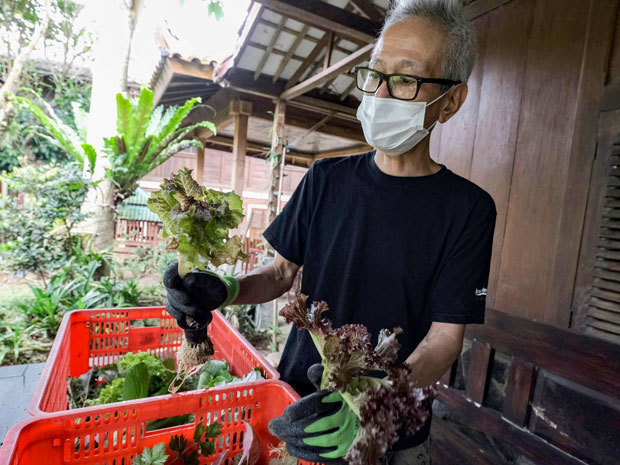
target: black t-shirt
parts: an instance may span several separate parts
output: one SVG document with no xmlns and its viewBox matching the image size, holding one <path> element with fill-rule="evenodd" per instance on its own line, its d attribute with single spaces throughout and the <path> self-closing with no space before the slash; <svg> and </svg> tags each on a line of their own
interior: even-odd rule
<svg viewBox="0 0 620 465">
<path fill-rule="evenodd" d="M 436 174 L 413 177 L 396 177 L 384 173 L 375 165 L 374 151 L 364 155 L 323 159 L 313 164 L 279 215 L 264 232 L 265 239 L 286 259 L 303 266 L 302 291 L 312 301 L 324 300 L 330 308 L 324 315 L 337 327 L 351 322 L 367 326 L 375 344 L 380 329 L 401 327 L 399 360 L 403 363 L 426 335 L 433 321 L 462 324 L 483 323 L 496 211 L 494 201 L 488 193 L 470 181 L 454 173 L 443 164 Z M 321 360 L 307 331 L 293 328 L 286 343 L 278 369 L 282 378 L 302 395 L 315 391 L 305 375 L 309 366 Z M 393 449 L 413 447 L 427 439 L 431 419 L 414 437 L 402 437 Z"/>
</svg>

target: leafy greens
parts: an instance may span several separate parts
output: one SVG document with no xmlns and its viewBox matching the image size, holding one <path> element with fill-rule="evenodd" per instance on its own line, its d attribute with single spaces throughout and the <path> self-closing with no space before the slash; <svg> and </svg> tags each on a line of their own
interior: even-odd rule
<svg viewBox="0 0 620 465">
<path fill-rule="evenodd" d="M 306 295 L 298 294 L 295 300 L 283 308 L 280 313 L 288 323 L 293 322 L 299 328 L 308 330 L 321 357 L 324 370 L 320 388 L 340 392 L 350 408 L 360 420 L 360 430 L 344 458 L 351 465 L 376 465 L 398 438 L 397 432 L 402 423 L 409 434 L 413 434 L 423 426 L 427 418 L 434 395 L 431 387 L 419 388 L 410 379 L 410 368 L 405 364 L 396 363 L 400 345 L 395 337 L 402 331 L 399 327 L 391 331 L 384 329 L 380 332 L 376 346 L 372 346 L 370 333 L 364 325 L 350 324 L 333 329 L 331 322 L 322 316 L 328 309 L 326 302 L 314 302 L 308 307 Z M 368 374 L 373 371 L 387 372 L 386 378 L 379 378 Z"/>
<path fill-rule="evenodd" d="M 241 239 L 237 236 L 229 238 L 229 230 L 238 227 L 243 218 L 243 206 L 241 198 L 233 192 L 224 193 L 202 187 L 191 177 L 191 169 L 186 168 L 171 175 L 170 179 L 164 179 L 160 190 L 152 193 L 147 203 L 148 208 L 159 216 L 164 225 L 163 237 L 167 239 L 167 249 L 179 253 L 179 275 L 183 276 L 194 269 L 207 269 L 209 264 L 216 267 L 222 264 L 233 264 L 246 256 L 241 252 Z"/>
</svg>

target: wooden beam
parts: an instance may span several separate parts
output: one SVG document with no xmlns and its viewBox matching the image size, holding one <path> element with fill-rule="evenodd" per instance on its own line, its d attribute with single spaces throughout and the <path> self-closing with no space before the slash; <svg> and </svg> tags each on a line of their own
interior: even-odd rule
<svg viewBox="0 0 620 465">
<path fill-rule="evenodd" d="M 464 7 L 464 12 L 466 17 L 472 20 L 489 12 L 513 0 L 477 0 Z"/>
<path fill-rule="evenodd" d="M 197 147 L 196 162 L 196 180 L 198 184 L 202 185 L 204 181 L 204 155 L 205 151 L 204 147 Z"/>
<path fill-rule="evenodd" d="M 175 57 L 169 57 L 168 59 L 173 73 L 196 77 L 207 80 L 213 80 L 213 66 L 210 64 L 206 64 L 183 60 L 183 59 Z"/>
<path fill-rule="evenodd" d="M 321 52 L 326 47 L 330 40 L 330 33 L 326 32 L 320 40 L 316 44 L 312 50 L 295 71 L 291 77 L 290 77 L 285 86 L 285 90 L 298 83 L 303 74 L 310 65 L 315 62 L 318 56 Z"/>
<path fill-rule="evenodd" d="M 235 126 L 233 144 L 233 160 L 232 183 L 233 189 L 237 194 L 242 195 L 244 186 L 245 174 L 245 162 L 247 142 L 248 122 L 248 118 L 252 111 L 252 103 L 248 101 L 240 101 L 230 101 L 230 114 L 235 118 Z"/>
<path fill-rule="evenodd" d="M 322 1 L 316 0 L 256 0 L 260 3 L 278 13 L 322 30 L 332 31 L 337 35 L 358 44 L 367 43 L 373 43 L 382 25 Z"/>
<path fill-rule="evenodd" d="M 209 144 L 232 148 L 234 145 L 234 140 L 232 137 L 222 136 L 214 136 L 204 141 Z M 247 141 L 246 146 L 246 153 L 248 151 L 257 152 L 263 154 L 267 153 L 269 151 L 269 147 L 267 147 L 263 144 L 259 142 Z M 300 158 L 308 160 L 314 160 L 314 155 L 310 153 L 291 150 L 287 152 L 287 156 Z"/>
<path fill-rule="evenodd" d="M 279 200 L 281 191 L 281 178 L 283 174 L 284 156 L 284 142 L 286 102 L 283 100 L 277 100 L 274 114 L 274 118 L 272 136 L 271 155 L 273 159 L 268 196 L 267 209 L 268 213 L 266 217 L 269 225 L 274 220 L 278 213 Z"/>
<path fill-rule="evenodd" d="M 336 45 L 335 42 L 333 31 L 329 31 L 328 34 L 329 34 L 327 46 L 324 57 L 323 64 L 323 70 L 327 69 L 330 66 L 334 47 Z"/>
<path fill-rule="evenodd" d="M 322 152 L 317 153 L 314 160 L 319 160 L 325 158 L 337 157 L 344 156 L 357 155 L 369 152 L 373 150 L 371 146 L 365 144 L 341 149 L 330 150 Z"/>
<path fill-rule="evenodd" d="M 298 84 L 283 92 L 280 98 L 285 100 L 289 100 L 301 95 L 314 88 L 320 86 L 334 77 L 368 59 L 374 47 L 374 44 L 368 44 L 347 57 L 334 64 L 322 72 Z"/>
<path fill-rule="evenodd" d="M 279 66 L 275 74 L 273 75 L 272 82 L 276 82 L 284 69 L 293 55 L 309 28 L 309 25 L 304 25 L 302 29 L 298 34 L 294 42 L 285 56 L 281 61 Z"/>
<path fill-rule="evenodd" d="M 261 73 L 263 68 L 273 49 L 281 31 L 287 18 L 283 15 L 274 34 L 272 37 L 267 49 L 261 58 L 261 59 L 254 74 L 254 80 L 257 80 Z"/>
<path fill-rule="evenodd" d="M 372 2 L 372 0 L 349 0 L 349 4 L 353 5 L 353 8 L 360 12 L 366 17 L 373 21 L 378 22 L 383 22 L 384 18 L 383 14 L 378 10 Z"/>
<path fill-rule="evenodd" d="M 357 109 L 337 103 L 306 96 L 300 96 L 290 101 L 289 104 L 295 106 L 325 113 L 336 111 L 335 115 L 340 118 L 355 122 L 359 122 L 356 116 L 357 112 Z"/>
<path fill-rule="evenodd" d="M 344 90 L 342 94 L 340 94 L 339 99 L 341 101 L 345 100 L 356 87 L 356 79 L 354 76 L 350 85 Z"/>
<path fill-rule="evenodd" d="M 333 118 L 333 114 L 330 114 L 321 119 L 321 120 L 306 130 L 303 134 L 287 145 L 287 148 L 293 148 L 297 146 L 302 140 L 322 127 L 329 121 Z"/>
<path fill-rule="evenodd" d="M 156 83 L 153 83 L 153 102 L 154 106 L 158 104 L 161 98 L 164 94 L 174 76 L 174 73 L 168 59 L 166 59 L 163 64 L 163 68 L 158 80 Z"/>
<path fill-rule="evenodd" d="M 250 42 L 252 41 L 248 42 L 248 46 L 250 46 L 258 49 L 262 51 L 266 51 L 267 50 L 267 46 L 261 44 L 256 42 Z M 288 52 L 286 52 L 275 48 L 273 49 L 272 49 L 271 53 L 282 56 L 286 56 Z M 293 54 L 290 58 L 290 59 L 302 62 L 306 59 L 305 58 L 301 56 Z"/>
<path fill-rule="evenodd" d="M 264 18 L 259 18 L 258 23 L 274 28 L 277 28 L 277 24 Z M 302 38 L 314 43 L 318 43 L 324 38 L 320 38 L 320 39 L 308 34 L 307 34 Z M 298 31 L 291 28 L 285 26 L 281 31 L 289 33 L 292 35 L 296 35 Z M 335 49 L 345 54 L 351 53 L 351 51 L 347 49 L 340 47 L 335 47 Z"/>
</svg>

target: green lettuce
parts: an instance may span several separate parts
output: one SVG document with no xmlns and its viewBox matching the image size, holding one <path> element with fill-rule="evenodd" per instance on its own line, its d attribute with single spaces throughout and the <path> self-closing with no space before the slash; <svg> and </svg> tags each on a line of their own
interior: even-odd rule
<svg viewBox="0 0 620 465">
<path fill-rule="evenodd" d="M 238 227 L 244 217 L 242 199 L 233 192 L 225 193 L 202 187 L 191 177 L 191 169 L 186 168 L 175 173 L 168 179 L 164 179 L 160 190 L 152 193 L 147 203 L 148 208 L 159 216 L 164 226 L 163 237 L 167 239 L 167 249 L 179 253 L 179 274 L 183 276 L 194 269 L 207 269 L 209 264 L 216 267 L 222 264 L 233 264 L 238 260 L 246 257 L 241 250 L 242 243 L 239 237 L 229 237 L 229 230 Z"/>
</svg>

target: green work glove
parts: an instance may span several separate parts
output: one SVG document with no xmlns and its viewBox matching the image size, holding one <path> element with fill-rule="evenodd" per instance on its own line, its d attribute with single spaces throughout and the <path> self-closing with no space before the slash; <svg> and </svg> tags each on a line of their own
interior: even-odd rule
<svg viewBox="0 0 620 465">
<path fill-rule="evenodd" d="M 269 431 L 281 440 L 285 442 L 287 451 L 293 456 L 311 462 L 340 462 L 354 441 L 359 429 L 359 421 L 357 417 L 348 406 L 339 392 L 332 393 L 326 390 L 320 390 L 301 399 L 287 407 L 284 411 L 283 416 L 273 419 L 269 424 Z M 319 389 L 323 368 L 319 363 L 310 367 L 308 371 L 308 378 Z"/>
</svg>

